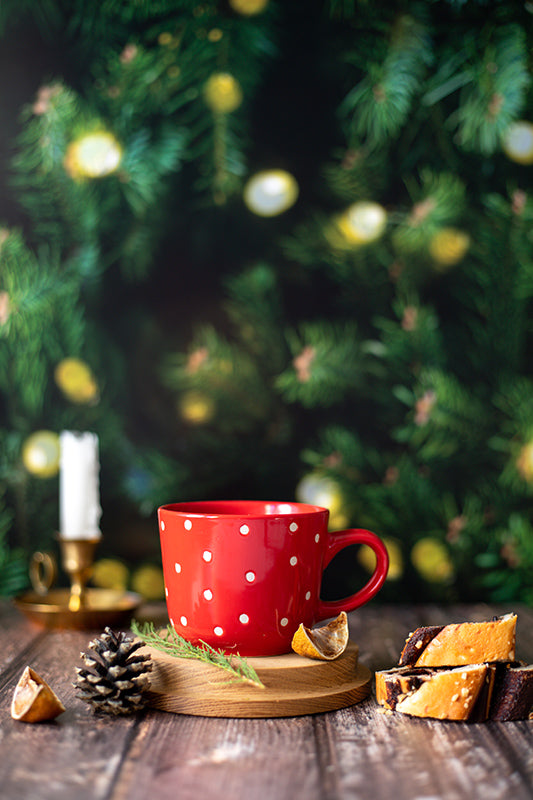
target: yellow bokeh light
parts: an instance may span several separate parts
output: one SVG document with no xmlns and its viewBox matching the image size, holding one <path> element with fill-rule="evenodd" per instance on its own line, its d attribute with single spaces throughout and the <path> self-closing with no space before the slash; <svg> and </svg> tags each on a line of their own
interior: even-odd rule
<svg viewBox="0 0 533 800">
<path fill-rule="evenodd" d="M 382 540 L 386 547 L 389 557 L 389 567 L 387 576 L 387 580 L 397 580 L 402 576 L 404 568 L 402 551 L 400 543 L 396 539 L 389 537 L 383 537 Z M 377 561 L 374 551 L 367 545 L 362 545 L 359 550 L 358 555 L 358 561 L 369 573 L 373 573 L 375 569 Z"/>
<path fill-rule="evenodd" d="M 336 225 L 348 245 L 362 245 L 371 243 L 379 239 L 384 232 L 387 222 L 387 214 L 385 210 L 380 204 L 369 201 L 362 201 L 353 204 L 342 214 L 336 220 Z"/>
<path fill-rule="evenodd" d="M 183 394 L 178 401 L 178 408 L 180 415 L 185 421 L 195 425 L 201 425 L 210 421 L 213 417 L 215 413 L 215 403 L 213 399 L 207 395 L 199 391 L 191 390 Z"/>
<path fill-rule="evenodd" d="M 523 120 L 512 123 L 507 130 L 502 143 L 502 148 L 505 154 L 512 160 L 517 163 L 525 165 L 533 164 L 533 123 Z"/>
<path fill-rule="evenodd" d="M 245 204 L 251 211 L 259 216 L 268 217 L 275 216 L 287 210 L 296 202 L 299 192 L 299 187 L 294 177 L 286 171 L 278 169 L 260 171 L 250 178 L 245 187 L 243 196 Z"/>
<path fill-rule="evenodd" d="M 68 145 L 64 160 L 64 165 L 66 170 L 73 179 L 84 178 L 100 178 L 111 174 L 117 170 L 122 160 L 123 150 L 115 136 L 107 131 L 100 131 L 84 134 Z"/>
<path fill-rule="evenodd" d="M 53 477 L 59 472 L 60 456 L 60 446 L 58 434 L 52 431 L 46 430 L 39 430 L 30 435 L 24 443 L 22 450 L 22 461 L 27 471 L 36 477 L 44 479 Z"/>
<path fill-rule="evenodd" d="M 464 232 L 455 228 L 447 227 L 440 230 L 432 237 L 429 248 L 431 256 L 439 266 L 445 267 L 452 266 L 460 262 L 464 257 L 470 246 L 470 237 Z"/>
<path fill-rule="evenodd" d="M 429 582 L 436 583 L 447 583 L 453 575 L 453 566 L 447 549 L 441 541 L 432 537 L 423 537 L 414 544 L 411 553 L 411 561 L 421 576 Z"/>
<path fill-rule="evenodd" d="M 207 81 L 204 88 L 204 98 L 207 105 L 212 111 L 223 114 L 233 112 L 241 105 L 243 98 L 243 93 L 240 84 L 234 76 L 229 73 L 214 73 Z"/>
<path fill-rule="evenodd" d="M 89 403 L 95 401 L 99 396 L 98 385 L 90 368 L 83 360 L 73 357 L 68 357 L 59 362 L 55 368 L 54 375 L 56 383 L 61 390 L 68 399 L 75 403 Z"/>
<path fill-rule="evenodd" d="M 229 0 L 229 4 L 232 9 L 244 16 L 252 16 L 260 13 L 264 11 L 268 4 L 268 0 Z"/>
</svg>

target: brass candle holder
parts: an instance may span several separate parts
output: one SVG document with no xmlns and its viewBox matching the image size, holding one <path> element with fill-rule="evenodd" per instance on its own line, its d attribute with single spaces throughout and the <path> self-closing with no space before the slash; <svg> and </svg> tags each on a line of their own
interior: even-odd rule
<svg viewBox="0 0 533 800">
<path fill-rule="evenodd" d="M 100 541 L 100 537 L 81 539 L 69 539 L 58 535 L 61 565 L 69 577 L 70 589 L 52 588 L 58 570 L 54 554 L 42 552 L 34 553 L 30 563 L 30 574 L 33 590 L 15 598 L 14 603 L 30 620 L 42 627 L 70 629 L 100 629 L 106 626 L 127 625 L 142 601 L 141 596 L 135 593 L 111 589 L 87 587 L 91 575 L 96 549 Z"/>
<path fill-rule="evenodd" d="M 72 612 L 78 612 L 82 607 L 87 605 L 87 597 L 86 584 L 91 574 L 94 561 L 94 553 L 101 538 L 73 539 L 66 539 L 60 536 L 59 541 L 62 565 L 65 571 L 69 576 L 71 585 L 67 608 Z"/>
</svg>

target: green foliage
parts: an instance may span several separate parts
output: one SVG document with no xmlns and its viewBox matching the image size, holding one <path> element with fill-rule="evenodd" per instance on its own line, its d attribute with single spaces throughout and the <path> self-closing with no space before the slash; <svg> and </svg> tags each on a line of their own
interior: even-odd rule
<svg viewBox="0 0 533 800">
<path fill-rule="evenodd" d="M 433 58 L 432 44 L 427 30 L 424 25 L 410 15 L 402 15 L 393 20 L 388 41 L 384 41 L 380 33 L 376 31 L 376 50 L 383 53 L 382 60 L 373 60 L 364 66 L 366 75 L 348 94 L 340 109 L 340 114 L 348 119 L 348 141 L 363 136 L 370 146 L 376 148 L 390 143 L 390 139 L 398 135 L 413 108 L 414 100 L 420 89 L 422 79 Z M 359 54 L 354 58 L 359 62 Z"/>
<path fill-rule="evenodd" d="M 386 362 L 386 368 L 390 379 L 404 382 L 412 380 L 412 376 L 418 374 L 422 365 L 433 367 L 446 367 L 446 349 L 438 315 L 434 308 L 422 305 L 418 296 L 414 294 L 403 297 L 399 294 L 392 304 L 393 317 L 376 317 L 374 321 L 379 335 L 379 348 L 376 352 L 376 358 Z"/>
<path fill-rule="evenodd" d="M 410 178 L 408 185 L 413 205 L 401 218 L 393 235 L 393 243 L 399 254 L 411 257 L 427 258 L 427 248 L 433 236 L 443 227 L 453 224 L 460 218 L 465 206 L 465 186 L 458 176 L 448 173 L 435 174 L 426 167 L 421 172 L 419 184 Z"/>
<path fill-rule="evenodd" d="M 276 381 L 276 386 L 288 402 L 299 402 L 304 408 L 319 405 L 323 407 L 331 406 L 342 400 L 350 391 L 362 387 L 364 370 L 362 366 L 364 355 L 361 350 L 357 329 L 353 324 L 342 327 L 321 323 L 310 323 L 302 326 L 299 332 L 291 331 L 288 335 L 289 345 L 293 357 L 291 367 L 282 373 Z"/>
<path fill-rule="evenodd" d="M 282 297 L 274 270 L 265 263 L 259 263 L 242 273 L 227 279 L 226 288 L 228 299 L 226 305 L 228 316 L 235 326 L 250 353 L 265 364 L 273 374 L 281 369 L 287 358 L 287 344 L 285 340 L 283 326 L 284 322 Z"/>
<path fill-rule="evenodd" d="M 520 113 L 525 104 L 527 90 L 531 82 L 525 34 L 521 27 L 514 25 L 498 29 L 486 28 L 473 39 L 467 41 L 470 66 L 470 79 L 462 88 L 461 102 L 456 114 L 459 142 L 466 149 L 488 156 L 496 151 L 508 126 Z M 481 62 L 478 56 L 481 49 Z"/>
<path fill-rule="evenodd" d="M 179 358 L 174 365 L 170 364 L 163 372 L 163 376 L 169 388 L 176 390 L 197 390 L 212 401 L 217 411 L 217 424 L 227 435 L 248 428 L 264 418 L 266 410 L 265 404 L 269 402 L 268 394 L 262 382 L 262 376 L 258 366 L 245 350 L 220 337 L 211 326 L 198 332 L 195 342 L 195 349 L 191 351 L 186 359 Z M 234 408 L 239 408 L 239 415 L 235 415 Z"/>
<path fill-rule="evenodd" d="M 20 233 L 6 233 L 6 238 L 2 245 L 2 288 L 8 299 L 7 317 L 2 327 L 2 346 L 0 350 L 0 389 L 5 397 L 10 397 L 11 422 L 26 432 L 41 419 L 46 406 L 50 379 L 49 364 L 60 360 L 65 345 L 76 352 L 82 341 L 84 322 L 77 306 L 76 286 L 70 276 L 62 271 L 55 257 L 50 258 L 43 247 L 39 259 L 26 247 Z"/>
<path fill-rule="evenodd" d="M 54 84 L 46 90 L 42 114 L 26 110 L 27 123 L 19 138 L 19 149 L 13 163 L 16 172 L 14 182 L 20 193 L 20 200 L 34 221 L 34 235 L 63 249 L 74 247 L 78 250 L 75 257 L 70 256 L 71 266 L 77 262 L 80 275 L 95 277 L 114 262 L 123 249 L 122 265 L 126 272 L 137 276 L 145 273 L 149 259 L 153 252 L 153 232 L 158 230 L 150 211 L 165 195 L 164 177 L 177 169 L 183 154 L 185 135 L 181 131 L 164 124 L 154 131 L 144 128 L 129 132 L 113 132 L 114 120 L 104 121 L 71 90 L 60 84 Z M 87 135 L 103 132 L 113 137 L 114 145 L 123 154 L 116 173 L 96 179 L 76 172 L 76 155 L 72 156 L 72 148 Z M 130 240 L 133 235 L 135 239 L 135 248 Z M 110 239 L 114 248 L 108 250 Z"/>
<path fill-rule="evenodd" d="M 22 549 L 10 549 L 2 545 L 0 548 L 0 596 L 9 597 L 15 596 L 27 588 L 29 583 L 28 579 L 27 566 L 26 560 Z"/>
<path fill-rule="evenodd" d="M 0 596 L 10 597 L 19 593 L 26 588 L 29 582 L 28 577 L 28 569 L 26 559 L 22 548 L 9 548 L 7 541 L 9 531 L 13 521 L 13 516 L 11 510 L 6 506 L 4 502 L 0 502 Z"/>
<path fill-rule="evenodd" d="M 380 150 L 371 150 L 366 146 L 359 143 L 348 150 L 340 149 L 332 154 L 333 159 L 322 167 L 324 181 L 336 203 L 343 202 L 347 204 L 355 201 L 378 198 L 386 185 L 387 177 L 383 169 L 386 158 L 385 152 Z"/>
<path fill-rule="evenodd" d="M 409 440 L 422 462 L 431 462 L 436 459 L 446 460 L 459 454 L 463 457 L 472 455 L 465 452 L 466 448 L 476 449 L 483 446 L 491 429 L 491 419 L 487 417 L 485 409 L 486 398 L 476 396 L 470 389 L 463 386 L 449 373 L 427 369 L 421 374 L 416 393 L 416 400 L 411 411 L 413 421 L 408 429 L 399 430 L 396 435 L 399 441 Z M 468 438 L 464 437 L 468 430 Z"/>
<path fill-rule="evenodd" d="M 0 590 L 11 594 L 23 584 L 20 566 L 36 542 L 50 538 L 57 514 L 57 482 L 28 474 L 20 458 L 24 442 L 35 429 L 88 428 L 100 434 L 106 508 L 124 497 L 146 517 L 160 504 L 180 497 L 292 495 L 309 470 L 334 482 L 347 524 L 370 528 L 398 543 L 403 567 L 382 593 L 389 599 L 532 601 L 533 426 L 530 315 L 533 292 L 533 204 L 528 181 L 531 168 L 503 150 L 510 124 L 528 118 L 531 105 L 531 15 L 524 4 L 465 2 L 371 4 L 363 0 L 334 0 L 304 8 L 271 0 L 262 14 L 239 14 L 226 1 L 200 5 L 194 0 L 86 3 L 82 0 L 5 1 L 0 12 L 2 36 L 21 35 L 26 25 L 62 58 L 48 76 L 35 76 L 36 98 L 24 97 L 10 178 L 23 219 L 20 230 L 0 229 L 0 493 Z M 299 202 L 279 218 L 258 218 L 240 201 L 244 183 L 254 171 L 271 166 L 287 168 L 300 184 Z M 68 355 L 89 363 L 99 385 L 98 402 L 77 405 L 64 395 L 54 378 L 55 366 Z M 90 174 L 80 168 L 75 145 L 92 132 L 106 133 L 119 155 L 114 168 Z M 384 229 L 367 236 L 350 228 L 345 212 L 358 201 L 374 201 L 387 217 Z M 216 73 L 230 73 L 242 92 L 242 101 L 227 112 L 206 96 L 206 82 Z M 419 541 L 428 542 L 445 567 L 417 561 Z"/>
</svg>

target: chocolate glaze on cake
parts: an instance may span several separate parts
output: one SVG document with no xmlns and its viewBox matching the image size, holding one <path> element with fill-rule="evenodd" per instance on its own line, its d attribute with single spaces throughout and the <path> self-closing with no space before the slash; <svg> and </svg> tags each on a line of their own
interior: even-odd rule
<svg viewBox="0 0 533 800">
<path fill-rule="evenodd" d="M 427 645 L 443 630 L 444 626 L 427 626 L 418 628 L 407 639 L 399 660 L 399 666 L 407 666 L 414 665 Z"/>
</svg>

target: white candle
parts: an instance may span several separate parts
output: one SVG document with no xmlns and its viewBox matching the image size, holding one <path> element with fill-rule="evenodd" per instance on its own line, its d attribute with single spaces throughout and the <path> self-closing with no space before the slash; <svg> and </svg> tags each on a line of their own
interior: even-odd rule
<svg viewBox="0 0 533 800">
<path fill-rule="evenodd" d="M 96 434 L 87 432 L 81 433 L 70 431 L 61 431 L 60 437 L 60 536 L 65 539 L 92 539 L 100 537 L 99 522 L 101 514 L 101 508 L 99 500 L 99 467 L 98 438 Z"/>
</svg>

